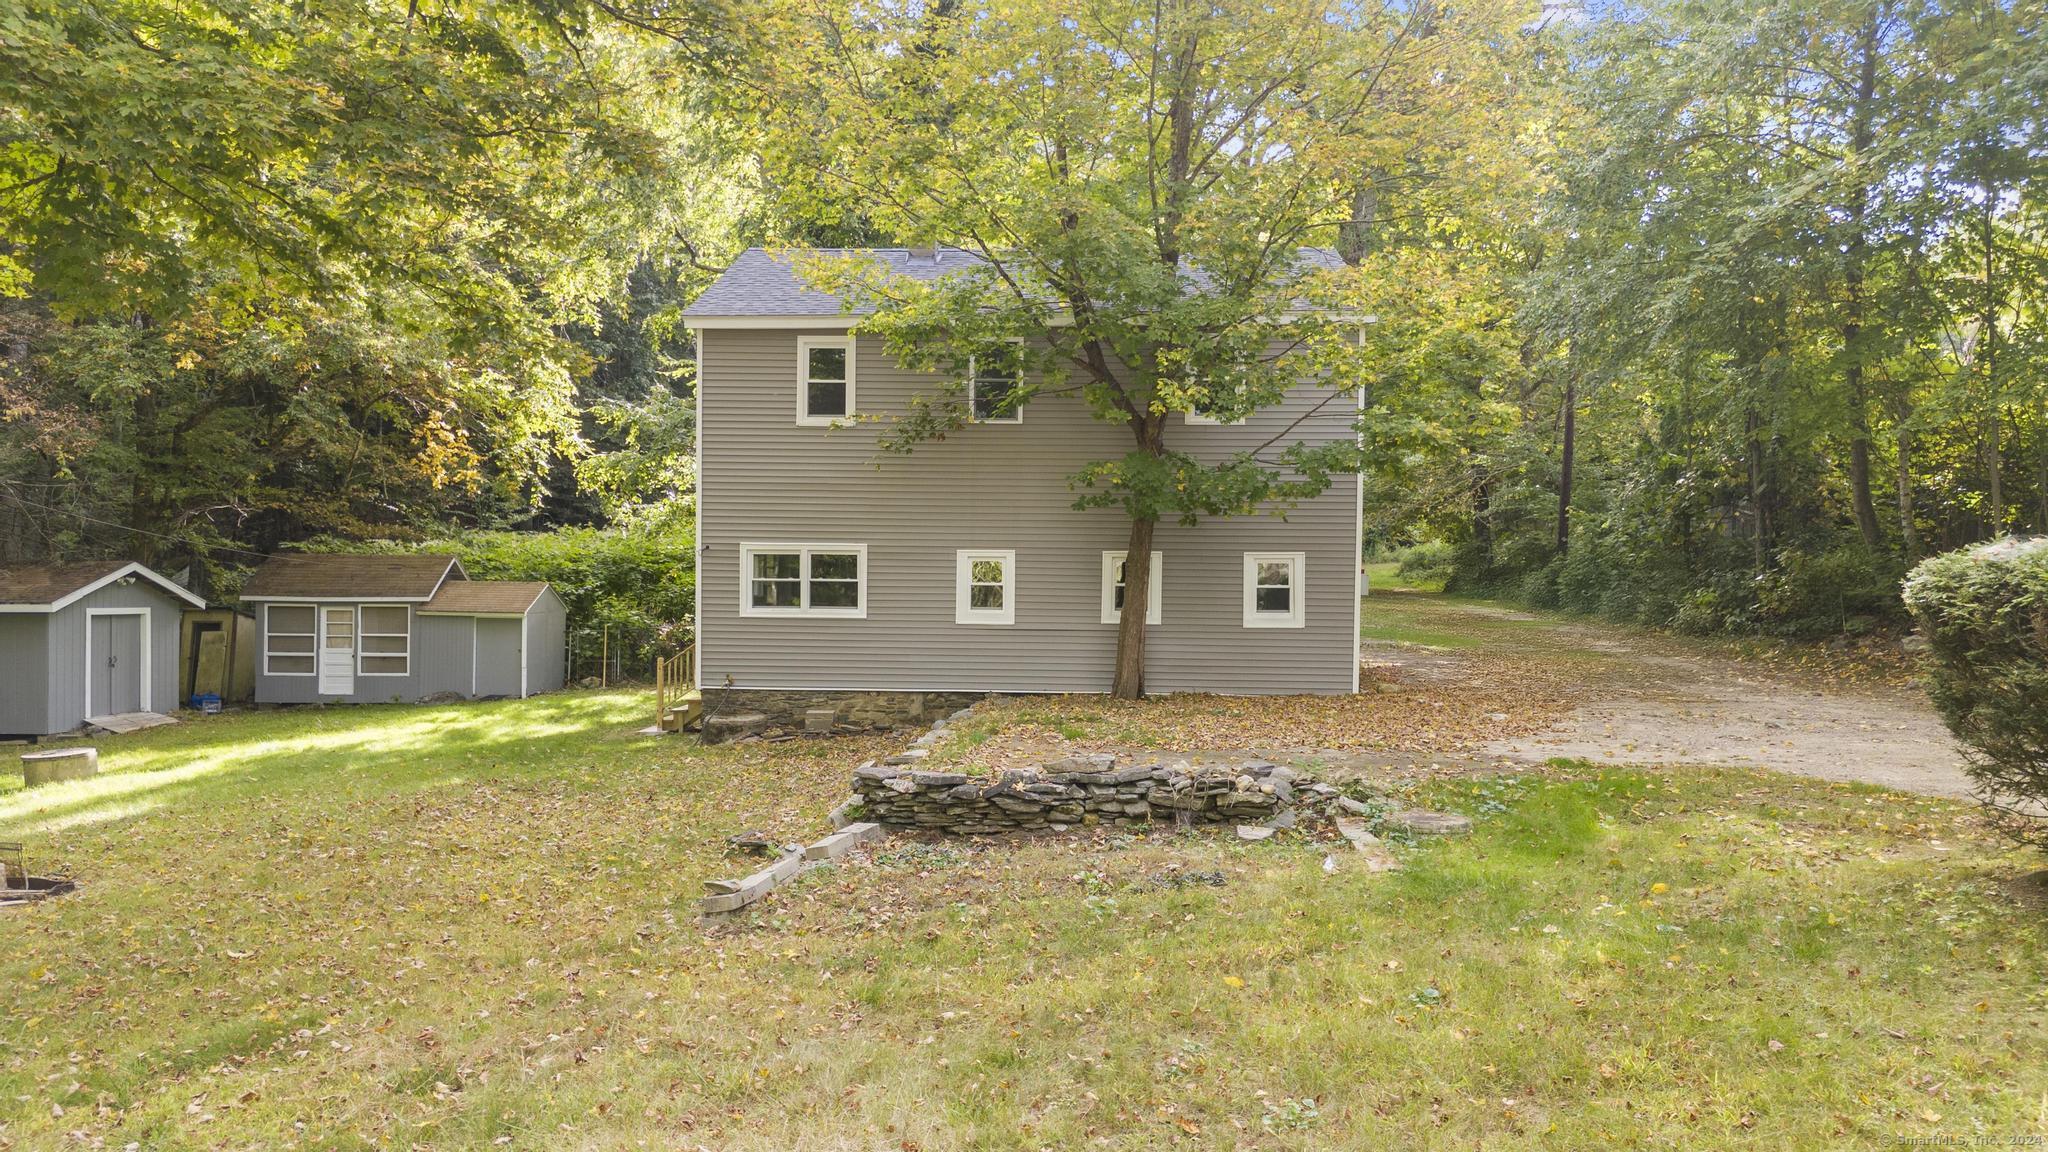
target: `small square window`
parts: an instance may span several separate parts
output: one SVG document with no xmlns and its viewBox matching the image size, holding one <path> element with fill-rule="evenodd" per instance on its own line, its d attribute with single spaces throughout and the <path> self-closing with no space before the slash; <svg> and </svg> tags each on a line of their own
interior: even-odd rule
<svg viewBox="0 0 2048 1152">
<path fill-rule="evenodd" d="M 855 414 L 854 347 L 852 337 L 802 337 L 798 339 L 799 355 L 799 401 L 798 424 L 829 425 L 851 418 Z"/>
<path fill-rule="evenodd" d="M 1223 420 L 1198 406 L 1184 413 L 1184 423 L 1188 425 L 1236 425 L 1244 422 L 1245 417 L 1241 416 L 1235 419 Z M 1241 401 L 1245 394 L 1247 382 L 1242 375 L 1236 375 L 1234 380 L 1216 381 L 1204 381 L 1196 379 L 1196 384 L 1207 384 L 1211 390 L 1224 392 L 1227 396 L 1234 393 L 1234 398 Z"/>
<path fill-rule="evenodd" d="M 1107 551 L 1103 553 L 1101 623 L 1120 624 L 1125 588 L 1124 562 L 1127 553 L 1123 551 Z M 1162 619 L 1163 558 L 1161 551 L 1153 550 L 1151 554 L 1150 576 L 1147 582 L 1148 594 L 1146 621 L 1148 625 L 1158 625 Z"/>
<path fill-rule="evenodd" d="M 1305 558 L 1303 553 L 1245 553 L 1244 558 L 1244 627 L 1299 628 L 1305 624 L 1304 583 Z"/>
<path fill-rule="evenodd" d="M 1015 621 L 1015 551 L 963 551 L 956 552 L 957 575 L 956 586 L 956 624 L 1010 625 Z"/>
<path fill-rule="evenodd" d="M 1022 423 L 1022 406 L 1015 396 L 1022 384 L 1021 340 L 1013 344 L 971 357 L 969 364 L 969 402 L 971 417 L 976 423 Z"/>
</svg>

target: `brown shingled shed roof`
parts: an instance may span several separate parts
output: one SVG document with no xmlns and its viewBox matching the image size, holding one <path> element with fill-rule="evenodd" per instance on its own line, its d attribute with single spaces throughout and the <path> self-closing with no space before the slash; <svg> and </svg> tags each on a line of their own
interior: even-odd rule
<svg viewBox="0 0 2048 1152">
<path fill-rule="evenodd" d="M 429 600 L 445 580 L 462 580 L 467 577 L 455 557 L 442 555 L 330 554 L 288 554 L 273 556 L 261 566 L 242 589 L 241 599 Z"/>
<path fill-rule="evenodd" d="M 24 605 L 36 609 L 60 604 L 102 583 L 124 575 L 144 580 L 195 606 L 203 607 L 203 601 L 163 576 L 138 563 L 120 560 L 111 560 L 51 566 L 0 568 L 0 606 L 20 610 Z"/>
<path fill-rule="evenodd" d="M 500 581 L 460 581 L 447 583 L 433 599 L 418 610 L 424 613 L 471 615 L 524 615 L 549 586 L 544 582 Z"/>
</svg>

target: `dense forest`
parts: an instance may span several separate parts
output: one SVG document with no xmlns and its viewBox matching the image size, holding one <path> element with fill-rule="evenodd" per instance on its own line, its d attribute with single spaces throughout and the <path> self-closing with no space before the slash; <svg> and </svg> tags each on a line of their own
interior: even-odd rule
<svg viewBox="0 0 2048 1152">
<path fill-rule="evenodd" d="M 1338 249 L 1373 326 L 1363 391 L 1370 549 L 1401 549 L 1463 587 L 1678 629 L 1815 634 L 1866 627 L 1897 611 L 1897 579 L 1918 556 L 2004 533 L 2048 531 L 2048 11 L 2012 0 L 1809 0 L 1765 7 L 1672 0 L 1617 6 L 1388 0 L 1381 6 L 1198 6 L 1109 5 L 1078 23 L 1055 4 L 910 4 L 867 10 L 745 0 L 396 3 L 23 0 L 0 15 L 0 563 L 130 554 L 223 593 L 267 550 L 567 528 L 688 539 L 691 484 L 691 343 L 676 314 L 743 246 L 966 243 L 959 215 L 888 212 L 870 178 L 901 179 L 944 149 L 928 138 L 881 170 L 847 109 L 888 105 L 886 79 L 959 31 L 1028 53 L 1035 31 L 1057 26 L 1225 77 L 1256 53 L 1272 81 L 1251 100 L 1220 83 L 1204 124 L 1275 97 L 1344 127 L 1317 157 L 1307 241 Z M 1307 18 L 1326 61 L 1367 61 L 1328 88 L 1299 88 L 1286 16 Z M 925 67 L 919 115 L 960 102 L 989 78 Z M 1197 25 L 1253 29 L 1206 55 Z"/>
</svg>

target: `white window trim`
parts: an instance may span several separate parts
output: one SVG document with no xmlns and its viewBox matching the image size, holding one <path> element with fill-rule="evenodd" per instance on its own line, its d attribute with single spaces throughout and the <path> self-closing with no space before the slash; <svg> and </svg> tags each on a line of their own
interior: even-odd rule
<svg viewBox="0 0 2048 1152">
<path fill-rule="evenodd" d="M 1102 552 L 1101 624 L 1120 624 L 1121 612 L 1115 604 L 1116 570 L 1127 555 L 1126 549 Z M 1162 619 L 1163 552 L 1154 549 L 1151 553 L 1151 565 L 1148 583 L 1148 601 L 1146 619 L 1147 625 L 1159 625 Z"/>
<path fill-rule="evenodd" d="M 411 664 L 410 641 L 415 625 L 415 618 L 411 605 L 388 605 L 372 604 L 359 607 L 356 616 L 356 632 L 354 637 L 356 650 L 356 675 L 362 677 L 403 678 L 411 676 Z M 367 653 L 365 640 L 373 635 L 386 638 L 400 634 L 392 633 L 369 633 L 365 627 L 367 615 L 363 607 L 372 608 L 402 607 L 406 613 L 406 631 L 403 635 L 406 641 L 404 652 L 389 652 Z M 405 662 L 405 672 L 373 672 L 365 671 L 363 662 L 366 656 L 373 658 L 403 658 Z"/>
<path fill-rule="evenodd" d="M 852 544 L 742 543 L 740 547 L 740 615 L 752 617 L 795 617 L 863 619 L 867 616 L 868 596 L 868 567 L 867 544 Z M 752 561 L 755 554 L 795 553 L 800 555 L 800 605 L 795 607 L 759 607 L 752 603 Z M 853 554 L 857 556 L 858 608 L 831 607 L 813 608 L 809 606 L 811 578 L 811 555 L 818 554 Z"/>
<path fill-rule="evenodd" d="M 263 636 L 264 675 L 283 677 L 314 677 L 318 675 L 321 619 L 318 605 L 311 603 L 281 603 L 264 604 Z M 273 630 L 271 626 L 271 613 L 278 608 L 304 608 L 313 613 L 313 631 L 309 633 L 279 633 L 280 635 L 297 636 L 303 635 L 313 640 L 313 649 L 305 653 L 287 652 L 273 653 L 271 649 Z M 312 661 L 312 670 L 305 672 L 281 672 L 273 670 L 271 660 L 273 655 L 289 657 L 303 657 Z"/>
<path fill-rule="evenodd" d="M 830 427 L 852 420 L 857 412 L 855 384 L 855 337 L 848 336 L 803 336 L 798 338 L 797 409 L 796 423 L 801 426 Z M 838 415 L 812 415 L 808 409 L 810 374 L 810 351 L 815 348 L 843 348 L 846 354 L 846 412 Z"/>
<path fill-rule="evenodd" d="M 1016 604 L 1016 554 L 1014 550 L 977 549 L 956 551 L 956 625 L 1014 625 Z M 972 607 L 970 602 L 971 570 L 974 562 L 993 559 L 1003 564 L 1003 607 L 998 610 Z"/>
<path fill-rule="evenodd" d="M 1305 552 L 1248 552 L 1243 554 L 1243 626 L 1247 628 L 1300 628 L 1305 626 Z M 1290 610 L 1285 613 L 1258 611 L 1256 607 L 1256 582 L 1258 565 L 1272 562 L 1284 562 L 1290 565 Z"/>
<path fill-rule="evenodd" d="M 983 424 L 1022 424 L 1024 405 L 1020 403 L 1012 406 L 1010 413 L 1006 416 L 985 419 L 976 415 L 975 400 L 975 388 L 977 372 L 977 357 L 970 355 L 968 363 L 967 395 L 968 413 L 970 423 Z M 1020 359 L 1016 382 L 1013 388 L 1021 389 L 1025 383 Z M 1020 347 L 1025 343 L 1021 337 L 1011 337 L 1008 342 Z"/>
</svg>

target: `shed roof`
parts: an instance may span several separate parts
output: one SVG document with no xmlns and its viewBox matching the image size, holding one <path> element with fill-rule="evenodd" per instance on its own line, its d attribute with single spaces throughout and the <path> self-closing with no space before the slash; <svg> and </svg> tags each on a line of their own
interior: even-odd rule
<svg viewBox="0 0 2048 1152">
<path fill-rule="evenodd" d="M 138 577 L 196 607 L 204 607 L 204 601 L 160 574 L 137 562 L 110 560 L 63 565 L 7 568 L 0 569 L 0 610 L 33 611 L 54 611 L 101 587 L 126 577 Z"/>
<path fill-rule="evenodd" d="M 512 581 L 465 581 L 447 582 L 433 598 L 419 609 L 421 613 L 463 615 L 524 615 L 550 586 L 546 582 Z"/>
<path fill-rule="evenodd" d="M 756 247 L 741 252 L 724 271 L 682 314 L 689 320 L 741 317 L 835 317 L 846 315 L 837 296 L 810 288 L 796 272 L 798 250 L 773 250 Z M 981 256 L 961 250 L 943 247 L 916 251 L 907 248 L 815 249 L 806 253 L 819 256 L 863 258 L 882 265 L 887 272 L 929 282 L 983 263 Z M 1297 273 L 1340 268 L 1344 262 L 1334 250 L 1326 248 L 1300 248 L 1294 265 Z M 1183 273 L 1191 289 L 1199 291 L 1209 280 L 1200 269 L 1188 268 Z"/>
<path fill-rule="evenodd" d="M 243 601 L 288 599 L 372 601 L 377 600 L 428 601 L 445 581 L 468 578 L 454 556 L 423 554 L 287 554 L 270 557 L 251 577 L 240 594 Z"/>
</svg>

